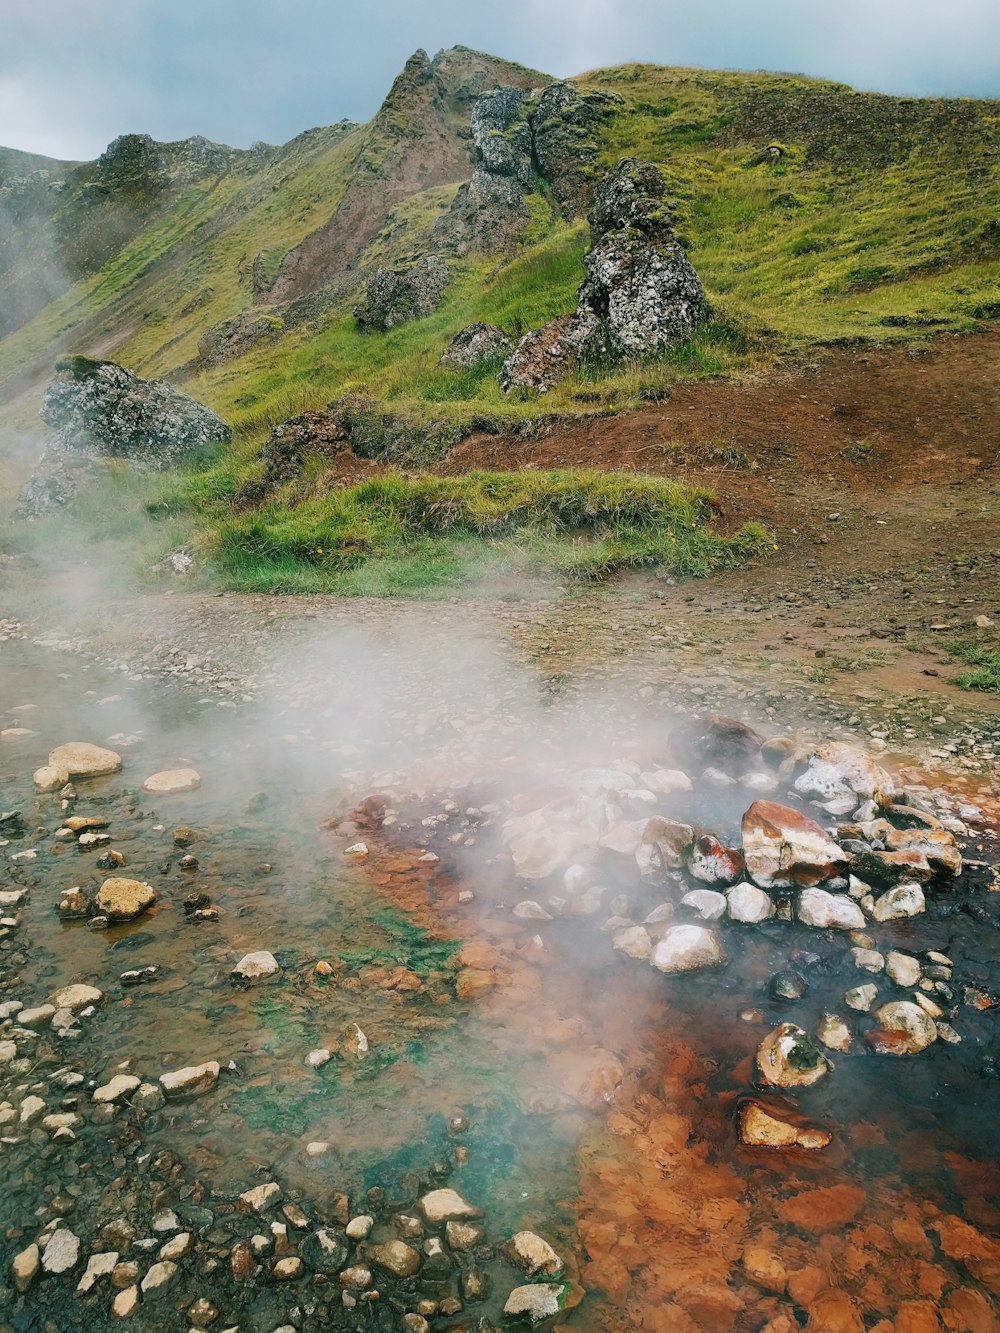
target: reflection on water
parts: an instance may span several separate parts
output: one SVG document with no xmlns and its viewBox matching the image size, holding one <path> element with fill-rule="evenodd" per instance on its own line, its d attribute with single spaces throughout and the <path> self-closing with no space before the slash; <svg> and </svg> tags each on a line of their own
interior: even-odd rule
<svg viewBox="0 0 1000 1333">
<path fill-rule="evenodd" d="M 406 1193 L 408 1174 L 432 1171 L 486 1211 L 492 1238 L 534 1229 L 560 1250 L 574 1283 L 559 1325 L 582 1329 L 862 1329 L 993 1329 L 1000 1281 L 1000 1172 L 996 1166 L 996 1009 L 961 1008 L 961 1046 L 942 1043 L 906 1062 L 875 1057 L 857 1042 L 800 1107 L 835 1136 L 826 1153 L 746 1149 L 736 1138 L 736 1106 L 753 1088 L 752 1054 L 764 1033 L 789 1017 L 811 1032 L 846 984 L 843 940 L 781 923 L 727 931 L 728 969 L 670 979 L 618 956 L 592 921 L 515 922 L 507 909 L 487 785 L 473 792 L 413 804 L 390 818 L 323 827 L 323 818 L 356 802 L 343 771 L 356 759 L 327 745 L 318 756 L 246 707 L 231 710 L 182 689 L 114 679 L 26 644 L 6 643 L 0 685 L 0 724 L 32 732 L 0 741 L 0 808 L 22 810 L 25 835 L 9 842 L 4 886 L 30 888 L 17 928 L 2 939 L 4 997 L 39 1006 L 63 984 L 89 981 L 106 995 L 77 1040 L 37 1039 L 43 1083 L 62 1064 L 104 1083 L 124 1060 L 141 1079 L 212 1059 L 224 1066 L 217 1088 L 201 1099 L 169 1104 L 87 1169 L 104 1173 L 97 1194 L 61 1215 L 53 1204 L 76 1178 L 42 1130 L 26 1171 L 24 1140 L 7 1145 L 0 1219 L 9 1230 L 8 1261 L 53 1214 L 66 1216 L 86 1243 L 129 1204 L 111 1181 L 168 1151 L 179 1163 L 177 1200 L 204 1208 L 201 1236 L 228 1255 L 236 1194 L 273 1179 L 314 1218 L 328 1217 L 338 1190 L 360 1202 L 373 1186 Z M 58 796 L 35 796 L 30 776 L 55 744 L 77 738 L 113 744 L 126 760 L 120 775 L 80 781 L 74 813 L 101 815 L 130 874 L 157 888 L 157 905 L 134 923 L 99 932 L 55 915 L 62 890 L 101 883 L 94 853 L 52 838 L 61 818 Z M 236 1302 L 228 1267 L 201 1257 L 183 1270 L 188 1295 L 207 1294 L 242 1327 L 402 1327 L 399 1312 L 321 1303 L 310 1316 L 306 1292 L 269 1286 L 252 1304 Z M 891 947 L 948 952 L 964 985 L 998 993 L 996 912 L 984 890 L 969 913 L 955 899 L 889 931 Z M 79 1327 L 86 1307 L 51 1278 L 6 1301 L 10 1327 Z M 468 1312 L 497 1322 L 513 1279 L 489 1257 L 493 1293 L 433 1326 L 472 1328 Z M 166 799 L 143 794 L 144 776 L 185 762 L 203 775 L 200 790 Z M 266 948 L 278 958 L 280 977 L 248 990 L 234 990 L 229 972 L 243 954 Z M 794 1008 L 769 996 L 768 978 L 791 965 L 808 984 Z M 731 837 L 743 805 L 725 792 L 712 797 L 716 831 Z M 139 1311 L 141 1327 L 189 1327 L 180 1305 Z M 207 896 L 219 919 L 195 921 L 183 905 L 192 892 Z M 156 967 L 148 984 L 122 985 L 122 972 Z M 361 835 L 372 849 L 363 863 L 342 854 Z M 461 1108 L 469 1116 L 458 1153 L 450 1118 Z M 676 818 L 697 818 L 698 792 L 671 811 Z M 344 1035 L 362 1029 L 369 1053 L 358 1059 Z M 307 1053 L 326 1049 L 333 1058 L 312 1068 Z M 84 1145 L 107 1128 L 78 1125 Z M 4 1085 L 28 1086 L 34 1074 L 21 1070 Z M 89 1302 L 104 1320 L 109 1297 Z"/>
</svg>

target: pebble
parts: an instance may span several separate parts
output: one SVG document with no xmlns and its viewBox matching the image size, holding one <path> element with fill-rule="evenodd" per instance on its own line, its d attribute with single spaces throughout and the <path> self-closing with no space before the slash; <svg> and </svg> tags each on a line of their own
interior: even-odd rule
<svg viewBox="0 0 1000 1333">
<path fill-rule="evenodd" d="M 71 1270 L 78 1261 L 81 1241 L 78 1236 L 68 1229 L 60 1228 L 52 1233 L 42 1253 L 41 1264 L 43 1270 L 48 1273 L 59 1274 Z"/>
</svg>

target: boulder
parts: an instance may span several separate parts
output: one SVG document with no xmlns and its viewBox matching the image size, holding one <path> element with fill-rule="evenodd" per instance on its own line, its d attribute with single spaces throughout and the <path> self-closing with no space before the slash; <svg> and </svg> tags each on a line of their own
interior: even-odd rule
<svg viewBox="0 0 1000 1333">
<path fill-rule="evenodd" d="M 851 860 L 851 871 L 854 876 L 874 887 L 886 887 L 906 881 L 919 881 L 924 884 L 932 878 L 933 872 L 927 858 L 920 852 L 912 849 L 903 851 L 870 850 L 859 853 Z"/>
<path fill-rule="evenodd" d="M 35 473 L 20 495 L 15 514 L 26 520 L 71 504 L 82 485 L 100 475 L 100 463 L 107 458 L 122 458 L 139 467 L 160 468 L 171 466 L 192 452 L 215 443 L 227 443 L 231 437 L 230 427 L 208 408 L 163 381 L 146 380 L 112 362 L 71 355 L 57 362 L 55 375 L 44 395 L 41 417 L 53 434 Z"/>
<path fill-rule="evenodd" d="M 110 877 L 102 883 L 95 900 L 95 904 L 99 914 L 105 916 L 111 921 L 129 921 L 139 916 L 156 901 L 157 893 L 148 883 L 132 879 L 117 877 Z"/>
<path fill-rule="evenodd" d="M 817 823 L 793 808 L 765 799 L 753 803 L 744 815 L 742 823 L 742 844 L 748 876 L 760 887 L 766 889 L 814 885 L 837 874 L 849 858 Z"/>
<path fill-rule="evenodd" d="M 74 1012 L 100 1002 L 104 994 L 96 987 L 83 983 L 76 983 L 60 989 L 52 995 L 51 1001 L 56 1010 L 66 1009 Z"/>
<path fill-rule="evenodd" d="M 505 393 L 515 389 L 525 389 L 541 393 L 547 391 L 577 368 L 586 347 L 598 328 L 598 322 L 590 313 L 582 315 L 565 315 L 557 317 L 541 328 L 532 330 L 525 334 L 503 364 L 498 376 L 499 384 Z"/>
<path fill-rule="evenodd" d="M 194 768 L 180 768 L 154 773 L 143 782 L 143 790 L 149 794 L 160 796 L 193 791 L 200 787 L 202 779 Z"/>
<path fill-rule="evenodd" d="M 464 370 L 489 362 L 501 362 L 513 351 L 514 343 L 499 327 L 487 323 L 473 323 L 460 330 L 452 339 L 442 355 L 439 364 L 448 369 Z"/>
<path fill-rule="evenodd" d="M 502 1247 L 503 1251 L 515 1266 L 528 1277 L 532 1278 L 540 1273 L 551 1278 L 557 1276 L 563 1269 L 563 1262 L 548 1242 L 533 1232 L 522 1231 L 517 1233 Z"/>
<path fill-rule="evenodd" d="M 419 1270 L 421 1265 L 421 1257 L 418 1251 L 401 1240 L 390 1240 L 381 1244 L 367 1246 L 366 1258 L 378 1267 L 399 1278 L 413 1277 Z"/>
<path fill-rule="evenodd" d="M 742 851 L 726 847 L 710 833 L 697 838 L 688 855 L 688 870 L 693 877 L 714 887 L 727 887 L 736 883 L 742 876 L 745 868 Z"/>
<path fill-rule="evenodd" d="M 597 139 L 601 125 L 623 102 L 618 96 L 597 90 L 582 91 L 570 83 L 558 82 L 546 87 L 529 119 L 533 141 L 534 158 L 563 216 L 568 219 L 585 212 L 592 201 L 599 153 Z"/>
<path fill-rule="evenodd" d="M 275 975 L 282 969 L 270 951 L 260 950 L 244 955 L 232 970 L 230 975 L 235 984 L 250 985 Z"/>
<path fill-rule="evenodd" d="M 516 1319 L 520 1322 L 526 1321 L 532 1325 L 540 1323 L 558 1314 L 561 1308 L 566 1288 L 560 1283 L 533 1283 L 532 1284 L 515 1288 L 508 1297 L 504 1306 L 504 1314 Z"/>
<path fill-rule="evenodd" d="M 709 929 L 693 924 L 682 924 L 668 928 L 653 949 L 650 959 L 652 966 L 665 973 L 681 973 L 726 964 L 727 957 L 717 936 Z"/>
<path fill-rule="evenodd" d="M 426 1221 L 434 1227 L 450 1220 L 473 1219 L 482 1217 L 482 1211 L 466 1201 L 458 1192 L 448 1187 L 427 1192 L 420 1200 L 420 1209 Z"/>
<path fill-rule="evenodd" d="M 678 870 L 683 866 L 685 858 L 694 840 L 694 831 L 689 825 L 657 816 L 649 819 L 642 831 L 636 857 L 643 879 L 659 882 L 660 872 Z"/>
<path fill-rule="evenodd" d="M 841 929 L 848 930 L 865 929 L 865 917 L 857 903 L 848 895 L 830 893 L 818 888 L 808 888 L 799 893 L 796 905 L 796 915 L 799 921 L 806 925 L 823 929 Z"/>
<path fill-rule="evenodd" d="M 796 1146 L 812 1150 L 825 1148 L 832 1140 L 832 1135 L 827 1131 L 817 1128 L 799 1128 L 770 1114 L 755 1102 L 746 1102 L 741 1105 L 738 1115 L 739 1140 L 746 1146 L 782 1148 Z"/>
<path fill-rule="evenodd" d="M 866 1041 L 880 1054 L 907 1055 L 922 1052 L 938 1038 L 938 1032 L 934 1019 L 916 1004 L 908 1001 L 894 1001 L 881 1006 L 875 1014 L 880 1026 L 866 1034 Z"/>
<path fill-rule="evenodd" d="M 776 911 L 775 905 L 763 890 L 745 881 L 734 886 L 727 891 L 726 897 L 729 916 L 732 920 L 748 924 L 757 924 L 774 916 Z"/>
<path fill-rule="evenodd" d="M 66 773 L 71 777 L 103 776 L 116 772 L 121 768 L 122 761 L 120 755 L 113 751 L 87 742 L 71 742 L 55 748 L 49 755 L 48 767 Z"/>
<path fill-rule="evenodd" d="M 359 326 L 366 331 L 385 331 L 399 324 L 423 317 L 436 310 L 450 279 L 448 268 L 438 255 L 427 254 L 406 268 L 395 270 L 379 267 L 368 277 L 365 301 L 355 309 L 354 314 Z"/>
<path fill-rule="evenodd" d="M 907 882 L 889 890 L 876 900 L 872 913 L 876 921 L 883 922 L 911 917 L 921 914 L 925 911 L 925 898 L 921 886 L 915 882 Z"/>
<path fill-rule="evenodd" d="M 843 742 L 830 742 L 819 746 L 808 755 L 804 770 L 794 782 L 795 791 L 823 802 L 844 798 L 853 798 L 853 808 L 868 800 L 880 805 L 886 803 L 893 790 L 893 783 L 889 776 L 868 754 Z"/>
<path fill-rule="evenodd" d="M 784 1088 L 802 1087 L 814 1085 L 829 1072 L 831 1066 L 803 1029 L 792 1023 L 783 1023 L 765 1038 L 758 1048 L 756 1059 L 757 1067 L 764 1082 L 769 1085 Z"/>
<path fill-rule="evenodd" d="M 204 367 L 210 368 L 240 357 L 263 340 L 280 334 L 284 326 L 281 318 L 246 310 L 213 326 L 198 340 L 198 354 Z"/>
<path fill-rule="evenodd" d="M 220 1073 L 220 1065 L 215 1061 L 210 1061 L 201 1065 L 187 1067 L 161 1075 L 159 1080 L 167 1099 L 199 1095 L 211 1089 L 217 1081 Z"/>
<path fill-rule="evenodd" d="M 332 406 L 335 410 L 328 412 L 308 410 L 276 425 L 262 448 L 263 474 L 242 486 L 234 500 L 234 507 L 243 509 L 260 504 L 284 485 L 299 478 L 310 456 L 329 462 L 350 446 L 349 420 L 353 409 L 362 410 L 362 404 L 371 405 L 371 401 L 354 395 L 345 395 Z"/>
<path fill-rule="evenodd" d="M 917 854 L 925 859 L 934 872 L 954 876 L 961 874 L 963 861 L 954 834 L 943 829 L 917 828 L 891 829 L 884 838 L 889 852 Z"/>
<path fill-rule="evenodd" d="M 718 920 L 726 914 L 727 906 L 727 898 L 723 894 L 707 889 L 698 889 L 687 892 L 681 899 L 681 905 L 689 908 L 703 920 L 708 921 Z"/>
</svg>

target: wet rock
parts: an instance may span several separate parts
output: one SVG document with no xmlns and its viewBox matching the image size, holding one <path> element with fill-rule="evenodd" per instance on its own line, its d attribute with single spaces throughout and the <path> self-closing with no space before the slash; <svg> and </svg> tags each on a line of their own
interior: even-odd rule
<svg viewBox="0 0 1000 1333">
<path fill-rule="evenodd" d="M 256 1260 L 250 1245 L 247 1241 L 240 1240 L 232 1247 L 229 1257 L 229 1266 L 231 1275 L 234 1281 L 240 1282 L 245 1281 L 252 1276 L 256 1268 Z"/>
<path fill-rule="evenodd" d="M 445 1227 L 445 1234 L 448 1245 L 453 1250 L 459 1251 L 469 1249 L 479 1244 L 484 1235 L 483 1228 L 472 1224 L 453 1221 L 448 1221 Z"/>
<path fill-rule="evenodd" d="M 613 937 L 613 946 L 615 950 L 634 960 L 643 961 L 649 957 L 652 947 L 652 942 L 648 933 L 642 925 L 636 925 L 623 928 L 615 933 Z"/>
<path fill-rule="evenodd" d="M 655 877 L 654 871 L 673 871 L 681 868 L 694 840 L 693 829 L 687 824 L 657 816 L 650 819 L 642 830 L 638 847 L 635 853 L 643 879 L 661 882 Z"/>
<path fill-rule="evenodd" d="M 851 868 L 854 875 L 877 889 L 912 881 L 924 883 L 931 879 L 933 873 L 929 863 L 922 853 L 914 851 L 891 852 L 879 850 L 861 852 L 852 859 Z"/>
<path fill-rule="evenodd" d="M 893 784 L 888 774 L 869 756 L 862 751 L 842 742 L 830 742 L 817 747 L 807 758 L 805 768 L 793 784 L 796 791 L 821 801 L 828 801 L 840 798 L 853 798 L 854 807 L 865 801 L 874 801 L 881 806 L 887 801 L 893 789 Z"/>
<path fill-rule="evenodd" d="M 771 801 L 756 801 L 745 814 L 742 823 L 742 844 L 748 876 L 761 888 L 812 886 L 835 875 L 848 862 L 848 857 L 820 826 L 797 810 Z"/>
<path fill-rule="evenodd" d="M 883 922 L 912 917 L 924 913 L 926 905 L 923 890 L 917 882 L 907 882 L 889 890 L 880 896 L 875 902 L 872 914 L 876 921 Z"/>
<path fill-rule="evenodd" d="M 340 1271 L 349 1258 L 349 1247 L 340 1233 L 328 1228 L 322 1228 L 314 1232 L 310 1232 L 302 1241 L 299 1247 L 300 1254 L 307 1267 L 313 1272 L 331 1274 Z"/>
<path fill-rule="evenodd" d="M 401 1240 L 391 1240 L 381 1244 L 368 1246 L 366 1256 L 372 1263 L 395 1276 L 401 1278 L 413 1277 L 419 1270 L 421 1265 L 421 1257 L 418 1251 Z"/>
<path fill-rule="evenodd" d="M 37 1244 L 31 1244 L 16 1255 L 12 1262 L 12 1272 L 17 1292 L 23 1294 L 28 1290 L 35 1279 L 40 1269 L 40 1251 Z"/>
<path fill-rule="evenodd" d="M 774 903 L 763 890 L 745 881 L 727 890 L 726 897 L 729 916 L 732 920 L 748 924 L 757 924 L 774 916 L 776 911 Z"/>
<path fill-rule="evenodd" d="M 892 981 L 900 987 L 911 988 L 917 985 L 921 976 L 921 964 L 916 958 L 896 951 L 890 951 L 885 960 L 885 971 Z"/>
<path fill-rule="evenodd" d="M 262 1213 L 274 1206 L 283 1198 L 283 1192 L 280 1186 L 275 1182 L 271 1182 L 249 1189 L 240 1195 L 236 1203 L 237 1210 L 244 1213 L 253 1212 Z"/>
<path fill-rule="evenodd" d="M 727 899 L 723 894 L 707 889 L 698 889 L 687 892 L 681 899 L 681 905 L 689 908 L 697 914 L 702 920 L 709 921 L 718 920 L 724 916 L 727 909 Z"/>
<path fill-rule="evenodd" d="M 831 894 L 819 888 L 808 888 L 799 893 L 796 905 L 796 916 L 804 925 L 824 929 L 856 930 L 865 928 L 865 918 L 858 904 L 846 894 Z"/>
<path fill-rule="evenodd" d="M 113 1104 L 123 1099 L 130 1093 L 139 1088 L 141 1081 L 137 1076 L 126 1074 L 118 1074 L 111 1078 L 108 1083 L 96 1089 L 92 1095 L 92 1100 L 96 1103 L 102 1103 Z"/>
<path fill-rule="evenodd" d="M 339 1280 L 342 1287 L 348 1291 L 363 1291 L 371 1285 L 373 1277 L 370 1269 L 363 1265 L 354 1265 L 344 1269 L 340 1274 Z"/>
<path fill-rule="evenodd" d="M 219 1310 L 206 1298 L 200 1297 L 189 1306 L 186 1313 L 193 1327 L 198 1328 L 206 1328 L 218 1318 Z"/>
<path fill-rule="evenodd" d="M 504 1306 L 504 1314 L 535 1325 L 559 1313 L 566 1289 L 561 1283 L 534 1283 L 529 1285 L 516 1288 L 509 1295 Z"/>
<path fill-rule="evenodd" d="M 913 853 L 924 857 L 934 872 L 956 876 L 961 873 L 963 862 L 954 834 L 943 829 L 908 828 L 889 830 L 884 841 L 889 851 Z"/>
<path fill-rule="evenodd" d="M 122 761 L 120 755 L 113 751 L 87 742 L 70 742 L 57 747 L 49 755 L 48 764 L 50 768 L 65 772 L 72 777 L 101 776 L 117 772 L 121 767 Z"/>
<path fill-rule="evenodd" d="M 117 1264 L 119 1256 L 116 1251 L 105 1251 L 90 1256 L 86 1269 L 76 1288 L 76 1295 L 86 1294 L 103 1277 L 110 1277 Z"/>
<path fill-rule="evenodd" d="M 851 1033 L 846 1023 L 836 1015 L 824 1014 L 817 1029 L 817 1037 L 820 1042 L 829 1049 L 842 1052 L 846 1052 L 851 1046 Z"/>
<path fill-rule="evenodd" d="M 880 1027 L 866 1034 L 866 1040 L 878 1053 L 899 1055 L 916 1054 L 924 1050 L 936 1040 L 938 1035 L 934 1020 L 917 1004 L 907 1001 L 895 1001 L 883 1005 L 875 1014 Z"/>
<path fill-rule="evenodd" d="M 739 850 L 727 848 L 710 833 L 697 838 L 688 856 L 688 869 L 693 877 L 714 887 L 725 887 L 735 884 L 744 873 L 743 853 Z"/>
<path fill-rule="evenodd" d="M 878 991 L 874 984 L 870 983 L 848 990 L 844 997 L 846 1005 L 859 1012 L 869 1012 L 874 1004 Z"/>
<path fill-rule="evenodd" d="M 503 1251 L 515 1266 L 528 1277 L 534 1277 L 540 1273 L 550 1277 L 555 1277 L 563 1270 L 563 1261 L 549 1244 L 541 1237 L 531 1231 L 522 1231 L 515 1234 L 503 1247 Z"/>
<path fill-rule="evenodd" d="M 855 947 L 850 952 L 855 965 L 859 969 L 875 974 L 882 972 L 885 967 L 885 958 L 883 954 L 871 948 Z"/>
<path fill-rule="evenodd" d="M 147 1295 L 158 1292 L 172 1281 L 178 1271 L 175 1263 L 163 1259 L 153 1264 L 143 1278 L 140 1285 L 142 1293 Z"/>
<path fill-rule="evenodd" d="M 720 942 L 712 931 L 704 927 L 692 924 L 682 924 L 668 928 L 653 950 L 650 959 L 652 966 L 665 973 L 681 973 L 707 967 L 725 964 L 727 959 Z"/>
<path fill-rule="evenodd" d="M 445 1188 L 429 1192 L 420 1199 L 420 1209 L 423 1216 L 430 1225 L 437 1226 L 450 1220 L 474 1219 L 482 1217 L 482 1211 L 469 1203 L 453 1189 Z"/>
<path fill-rule="evenodd" d="M 738 1119 L 740 1141 L 747 1146 L 782 1148 L 796 1146 L 812 1150 L 822 1149 L 830 1144 L 833 1135 L 817 1127 L 800 1128 L 774 1117 L 755 1102 L 746 1102 L 740 1107 Z"/>
<path fill-rule="evenodd" d="M 193 791 L 200 787 L 202 779 L 195 769 L 189 768 L 182 768 L 154 773 L 143 782 L 143 790 L 147 793 L 160 796 Z"/>
<path fill-rule="evenodd" d="M 201 1065 L 188 1067 L 161 1075 L 159 1081 L 167 1098 L 199 1095 L 211 1089 L 218 1080 L 220 1069 L 218 1062 L 210 1061 Z"/>
<path fill-rule="evenodd" d="M 772 1086 L 786 1088 L 812 1086 L 830 1071 L 830 1063 L 800 1027 L 791 1023 L 783 1023 L 763 1040 L 758 1048 L 756 1056 L 757 1067 L 764 1082 Z"/>
<path fill-rule="evenodd" d="M 436 310 L 450 279 L 448 268 L 438 255 L 429 254 L 423 256 L 409 267 L 394 271 L 380 266 L 368 277 L 365 301 L 355 309 L 354 314 L 359 326 L 366 331 L 385 331 L 398 324 L 426 316 Z"/>
<path fill-rule="evenodd" d="M 295 1256 L 287 1256 L 276 1261 L 272 1269 L 272 1277 L 277 1281 L 282 1282 L 295 1280 L 302 1276 L 304 1269 L 303 1261 Z"/>
<path fill-rule="evenodd" d="M 157 895 L 155 890 L 147 883 L 137 880 L 119 877 L 108 877 L 100 887 L 95 902 L 97 911 L 112 921 L 129 921 L 142 914 L 156 901 Z"/>
<path fill-rule="evenodd" d="M 768 991 L 772 998 L 784 1001 L 796 1001 L 804 997 L 808 990 L 808 986 L 802 977 L 790 970 L 784 970 L 775 974 L 768 983 Z"/>
<path fill-rule="evenodd" d="M 33 779 L 36 790 L 43 793 L 57 790 L 65 785 L 69 778 L 68 770 L 49 764 L 38 768 L 33 775 Z"/>
<path fill-rule="evenodd" d="M 172 1263 L 177 1263 L 191 1251 L 193 1246 L 193 1238 L 191 1233 L 186 1231 L 179 1233 L 166 1242 L 160 1249 L 157 1256 L 159 1260 Z"/>
<path fill-rule="evenodd" d="M 552 914 L 548 912 L 535 900 L 523 900 L 515 905 L 512 911 L 512 915 L 521 920 L 536 921 L 550 921 L 554 919 Z"/>
<path fill-rule="evenodd" d="M 130 1103 L 133 1109 L 148 1115 L 154 1113 L 162 1108 L 165 1103 L 165 1096 L 161 1087 L 152 1083 L 141 1083 Z"/>
<path fill-rule="evenodd" d="M 234 984 L 251 985 L 275 975 L 281 970 L 277 961 L 269 951 L 262 950 L 246 954 L 236 965 L 230 974 Z"/>
<path fill-rule="evenodd" d="M 25 1028 L 34 1028 L 39 1027 L 51 1020 L 57 1011 L 53 1004 L 48 1004 L 28 1009 L 21 1009 L 17 1017 L 18 1025 Z"/>
<path fill-rule="evenodd" d="M 66 1228 L 59 1228 L 52 1233 L 42 1253 L 41 1264 L 43 1271 L 53 1274 L 59 1274 L 70 1271 L 77 1263 L 81 1244 L 79 1237 Z"/>
<path fill-rule="evenodd" d="M 485 323 L 475 323 L 465 327 L 456 334 L 440 358 L 440 365 L 450 369 L 467 369 L 487 362 L 504 360 L 513 350 L 513 341 L 497 326 Z"/>
<path fill-rule="evenodd" d="M 103 993 L 95 987 L 84 983 L 76 983 L 62 988 L 53 994 L 50 1000 L 56 1009 L 66 1009 L 73 1012 L 98 1003 L 103 999 Z"/>
<path fill-rule="evenodd" d="M 139 1310 L 139 1289 L 137 1285 L 132 1285 L 118 1292 L 112 1303 L 112 1314 L 117 1318 L 130 1318 Z"/>
<path fill-rule="evenodd" d="M 369 1053 L 369 1043 L 366 1035 L 355 1022 L 346 1026 L 342 1035 L 339 1048 L 342 1055 L 348 1058 L 359 1060 L 366 1058 Z"/>
</svg>

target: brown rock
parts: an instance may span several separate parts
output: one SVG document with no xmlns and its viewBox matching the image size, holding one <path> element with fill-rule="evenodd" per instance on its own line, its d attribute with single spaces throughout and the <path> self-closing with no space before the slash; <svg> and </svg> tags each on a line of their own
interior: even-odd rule
<svg viewBox="0 0 1000 1333">
<path fill-rule="evenodd" d="M 757 1067 L 765 1083 L 782 1088 L 812 1086 L 829 1072 L 830 1064 L 804 1031 L 794 1023 L 783 1023 L 765 1038 L 758 1048 L 756 1059 Z"/>
<path fill-rule="evenodd" d="M 49 767 L 66 772 L 71 777 L 100 776 L 114 773 L 121 768 L 121 757 L 116 752 L 85 742 L 72 742 L 57 747 L 50 753 L 48 761 Z"/>
<path fill-rule="evenodd" d="M 942 1327 L 935 1306 L 928 1301 L 903 1301 L 895 1315 L 895 1333 L 940 1333 Z"/>
<path fill-rule="evenodd" d="M 788 1280 L 787 1271 L 778 1258 L 768 1250 L 758 1245 L 750 1245 L 744 1250 L 742 1260 L 744 1270 L 749 1278 L 756 1286 L 778 1295 L 784 1293 Z"/>
<path fill-rule="evenodd" d="M 708 715 L 705 730 L 698 742 L 700 753 L 706 766 L 712 766 L 736 773 L 742 773 L 752 766 L 752 762 L 759 754 L 764 743 L 764 737 L 748 725 L 740 720 L 713 713 Z"/>
<path fill-rule="evenodd" d="M 772 801 L 755 801 L 744 815 L 742 825 L 742 843 L 747 875 L 761 888 L 813 886 L 838 873 L 848 860 L 847 856 L 817 823 L 796 810 Z"/>
<path fill-rule="evenodd" d="M 872 851 L 864 852 L 853 858 L 850 864 L 851 874 L 877 888 L 890 888 L 903 882 L 915 881 L 924 884 L 932 877 L 933 871 L 925 856 L 917 851 Z"/>
<path fill-rule="evenodd" d="M 104 881 L 95 899 L 98 912 L 113 921 L 128 921 L 138 916 L 156 901 L 156 892 L 150 885 L 141 881 L 119 877 L 110 877 Z"/>
<path fill-rule="evenodd" d="M 812 1150 L 824 1148 L 832 1142 L 832 1134 L 817 1127 L 798 1128 L 771 1115 L 754 1102 L 746 1102 L 740 1108 L 738 1119 L 740 1141 L 747 1146 L 772 1147 L 783 1148 L 797 1146 Z"/>
<path fill-rule="evenodd" d="M 835 1231 L 851 1222 L 864 1204 L 866 1196 L 862 1188 L 843 1184 L 806 1191 L 792 1197 L 779 1205 L 778 1210 L 780 1216 L 800 1229 L 819 1235 Z"/>
<path fill-rule="evenodd" d="M 910 828 L 890 831 L 885 838 L 886 845 L 890 851 L 913 853 L 923 856 L 933 871 L 957 876 L 962 870 L 962 856 L 953 834 L 943 829 Z"/>
<path fill-rule="evenodd" d="M 688 867 L 691 874 L 697 879 L 712 886 L 728 886 L 734 884 L 744 876 L 744 858 L 741 850 L 727 848 L 713 835 L 707 834 L 698 838 L 688 855 Z"/>
<path fill-rule="evenodd" d="M 846 1292 L 829 1289 L 820 1293 L 809 1307 L 809 1318 L 806 1328 L 808 1333 L 865 1333 L 865 1324 L 856 1306 Z"/>
<path fill-rule="evenodd" d="M 229 1260 L 230 1269 L 233 1279 L 238 1282 L 244 1281 L 250 1277 L 256 1268 L 256 1261 L 249 1243 L 241 1240 L 234 1245 L 230 1253 Z"/>
</svg>

